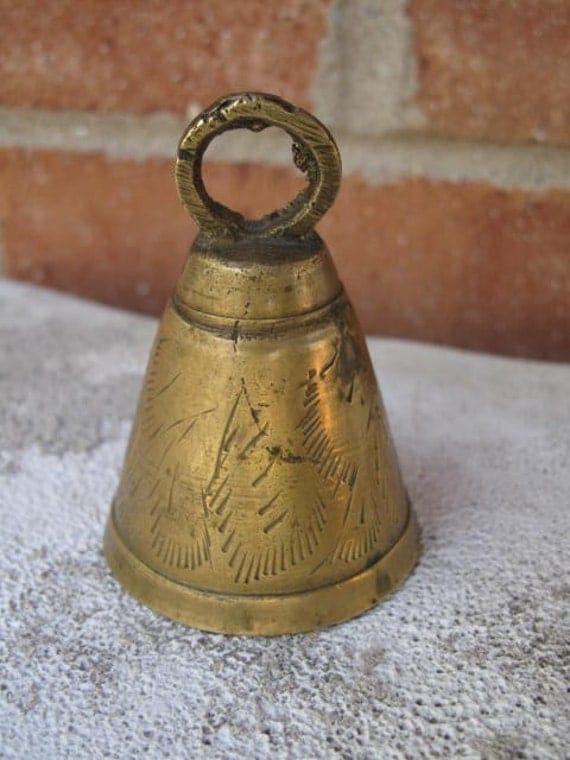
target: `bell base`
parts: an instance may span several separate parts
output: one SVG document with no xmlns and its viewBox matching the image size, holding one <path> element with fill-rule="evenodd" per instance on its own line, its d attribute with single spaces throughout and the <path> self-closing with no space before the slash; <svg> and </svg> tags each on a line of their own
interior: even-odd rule
<svg viewBox="0 0 570 760">
<path fill-rule="evenodd" d="M 361 614 L 371 608 L 397 588 L 412 571 L 420 555 L 420 530 L 414 514 L 410 507 L 408 523 L 396 544 L 376 563 L 360 573 L 340 582 L 304 592 L 278 595 L 233 595 L 202 591 L 173 581 L 146 566 L 126 547 L 117 530 L 111 513 L 105 532 L 104 551 L 111 572 L 126 590 L 144 604 L 160 614 L 187 626 L 218 633 L 256 636 L 271 636 L 307 632 L 335 624 Z"/>
</svg>

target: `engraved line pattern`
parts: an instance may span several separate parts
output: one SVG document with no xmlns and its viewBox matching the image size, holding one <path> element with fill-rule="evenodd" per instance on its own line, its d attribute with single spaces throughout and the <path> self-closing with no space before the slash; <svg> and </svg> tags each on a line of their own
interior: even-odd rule
<svg viewBox="0 0 570 760">
<path fill-rule="evenodd" d="M 176 471 L 166 479 L 161 473 L 176 447 L 190 439 L 200 417 L 216 410 L 217 406 L 168 420 L 161 413 L 170 391 L 180 382 L 181 372 L 159 375 L 156 367 L 169 339 L 159 339 L 148 376 L 140 430 L 146 440 L 156 446 L 156 455 L 145 462 L 147 473 L 154 473 L 155 479 L 148 489 L 153 554 L 168 567 L 195 570 L 212 561 L 211 537 L 232 572 L 234 583 L 247 584 L 280 574 L 307 562 L 317 550 L 329 518 L 327 512 L 332 498 L 341 506 L 337 517 L 343 528 L 332 550 L 308 572 L 315 573 L 326 563 L 350 563 L 371 554 L 382 539 L 391 516 L 385 513 L 388 487 L 379 454 L 385 448 L 377 422 L 383 418 L 375 399 L 365 404 L 361 375 L 351 359 L 352 344 L 342 336 L 331 344 L 331 352 L 320 368 L 311 368 L 299 388 L 303 408 L 297 426 L 300 450 L 286 451 L 272 439 L 269 421 L 263 419 L 265 404 L 257 403 L 242 377 L 235 398 L 231 399 L 209 477 L 203 488 L 180 480 Z M 350 415 L 357 414 L 362 437 L 358 447 L 344 452 L 341 422 L 325 416 L 332 404 L 336 414 L 346 414 L 346 405 L 351 405 Z M 299 504 L 296 468 L 309 468 L 314 474 L 303 504 Z M 133 453 L 130 464 L 138 478 L 125 481 L 131 496 L 137 493 L 143 480 Z M 238 518 L 242 509 L 253 509 L 259 520 L 246 528 Z M 275 476 L 276 468 L 284 467 L 283 477 Z M 372 494 L 362 490 L 375 482 Z M 359 450 L 366 452 L 361 460 Z"/>
<path fill-rule="evenodd" d="M 317 472 L 326 480 L 331 480 L 335 483 L 333 497 L 337 496 L 340 489 L 348 489 L 343 517 L 343 530 L 332 553 L 315 567 L 311 573 L 317 572 L 325 562 L 333 563 L 338 561 L 347 562 L 358 560 L 372 552 L 382 538 L 383 511 L 386 507 L 387 497 L 385 480 L 380 467 L 380 453 L 376 427 L 371 424 L 382 418 L 376 400 L 369 402 L 363 422 L 363 432 L 367 440 L 366 447 L 372 447 L 374 453 L 372 457 L 365 457 L 364 461 L 369 467 L 371 459 L 373 471 L 372 482 L 376 482 L 376 493 L 362 494 L 359 485 L 359 465 L 335 449 L 324 426 L 319 407 L 329 378 L 341 372 L 337 365 L 345 351 L 336 343 L 330 358 L 319 371 L 311 369 L 305 382 L 304 412 L 299 425 L 303 432 L 306 454 L 316 461 Z M 343 395 L 346 402 L 351 405 L 355 397 L 357 375 L 355 371 L 343 381 L 348 389 Z M 369 434 L 374 430 L 371 441 Z M 364 481 L 369 482 L 365 476 Z"/>
<path fill-rule="evenodd" d="M 233 573 L 234 582 L 246 584 L 285 572 L 315 552 L 326 521 L 323 499 L 300 521 L 294 514 L 294 505 L 282 489 L 275 490 L 269 475 L 276 466 L 306 466 L 306 458 L 283 452 L 280 446 L 268 447 L 269 423 L 261 420 L 263 405 L 255 407 L 243 377 L 240 389 L 230 406 L 216 455 L 212 475 L 203 495 L 210 521 L 222 538 L 220 549 Z M 255 510 L 259 518 L 257 540 L 252 540 L 252 535 L 241 535 L 242 528 L 236 517 L 244 507 L 236 493 L 243 493 L 244 479 L 251 490 L 249 497 L 258 501 Z"/>
<path fill-rule="evenodd" d="M 315 462 L 319 474 L 326 479 L 333 479 L 335 483 L 334 496 L 341 485 L 347 484 L 352 489 L 356 480 L 357 465 L 348 460 L 343 454 L 335 452 L 333 445 L 324 426 L 320 410 L 321 398 L 320 387 L 339 358 L 339 349 L 337 345 L 331 357 L 325 364 L 319 374 L 314 368 L 308 371 L 308 379 L 305 384 L 305 396 L 303 402 L 305 411 L 298 426 L 303 430 L 306 456 Z M 354 382 L 353 378 L 350 394 L 352 398 Z"/>
</svg>

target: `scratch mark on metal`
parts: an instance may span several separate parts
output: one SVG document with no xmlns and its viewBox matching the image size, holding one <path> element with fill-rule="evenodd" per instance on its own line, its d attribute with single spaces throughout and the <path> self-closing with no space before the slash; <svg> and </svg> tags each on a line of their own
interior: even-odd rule
<svg viewBox="0 0 570 760">
<path fill-rule="evenodd" d="M 352 502 L 354 494 L 354 490 L 351 490 L 348 497 L 343 520 L 343 526 L 346 525 L 349 515 Z"/>
<path fill-rule="evenodd" d="M 209 490 L 213 482 L 219 475 L 223 460 L 223 456 L 225 448 L 225 443 L 234 419 L 235 417 L 241 394 L 238 393 L 227 418 L 218 449 L 214 471 L 207 490 Z"/>
<path fill-rule="evenodd" d="M 261 516 L 265 515 L 271 508 L 279 496 L 281 492 L 277 492 L 268 502 L 258 509 L 258 514 Z"/>
<path fill-rule="evenodd" d="M 323 380 L 326 376 L 326 375 L 335 363 L 338 357 L 339 353 L 339 348 L 338 344 L 336 344 L 334 352 L 331 358 L 322 368 L 320 372 L 320 376 Z"/>
<path fill-rule="evenodd" d="M 266 478 L 274 464 L 277 458 L 277 457 L 273 456 L 267 466 L 264 470 L 251 484 L 254 488 L 258 486 L 260 482 L 261 482 Z"/>
<path fill-rule="evenodd" d="M 272 531 L 284 520 L 287 515 L 287 510 L 285 510 L 267 525 L 263 529 L 264 533 L 268 534 Z"/>
<path fill-rule="evenodd" d="M 243 459 L 248 452 L 256 445 L 263 436 L 267 435 L 268 423 L 266 423 L 263 427 L 246 445 L 238 455 L 238 459 Z"/>
<path fill-rule="evenodd" d="M 157 399 L 161 395 L 167 391 L 177 380 L 181 374 L 180 370 L 171 380 L 152 396 L 150 400 L 153 401 Z"/>
<path fill-rule="evenodd" d="M 245 398 L 249 408 L 252 417 L 259 430 L 263 429 L 259 426 L 259 410 L 254 408 L 249 395 L 246 385 L 244 377 L 242 375 L 241 379 L 241 383 Z"/>
</svg>

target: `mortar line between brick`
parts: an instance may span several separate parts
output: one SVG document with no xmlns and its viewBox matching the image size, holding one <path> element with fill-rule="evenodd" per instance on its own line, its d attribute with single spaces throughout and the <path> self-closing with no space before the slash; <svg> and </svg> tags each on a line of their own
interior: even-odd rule
<svg viewBox="0 0 570 760">
<path fill-rule="evenodd" d="M 358 174 L 373 186 L 392 184 L 403 178 L 419 178 L 455 182 L 487 182 L 503 188 L 519 187 L 533 189 L 570 188 L 570 149 L 544 145 L 502 145 L 462 140 L 446 140 L 412 132 L 369 138 L 335 132 L 342 155 L 345 175 Z M 99 153 L 116 160 L 174 159 L 176 145 L 188 120 L 167 114 L 140 116 L 70 112 L 53 112 L 0 108 L 0 148 L 21 148 L 86 153 Z M 232 145 L 213 142 L 208 158 L 216 162 L 247 162 L 280 167 L 293 165 L 289 151 L 281 141 L 259 140 L 254 133 L 243 130 L 235 132 Z"/>
<path fill-rule="evenodd" d="M 0 278 L 6 276 L 7 272 L 5 252 L 4 237 L 4 224 L 0 220 Z"/>
</svg>

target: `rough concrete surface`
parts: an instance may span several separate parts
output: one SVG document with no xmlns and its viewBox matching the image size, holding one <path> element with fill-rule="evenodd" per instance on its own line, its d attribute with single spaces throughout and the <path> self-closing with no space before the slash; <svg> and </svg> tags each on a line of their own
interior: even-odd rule
<svg viewBox="0 0 570 760">
<path fill-rule="evenodd" d="M 183 628 L 147 610 L 121 590 L 108 573 L 101 552 L 102 531 L 117 479 L 139 385 L 155 327 L 154 321 L 14 283 L 0 282 L 0 501 L 2 516 L 0 571 L 2 575 L 0 618 L 0 756 L 8 758 L 457 758 L 564 758 L 568 752 L 568 626 L 564 616 L 569 587 L 569 409 L 570 367 L 497 358 L 396 341 L 374 340 L 370 343 L 410 494 L 423 527 L 424 553 L 416 572 L 393 598 L 358 619 L 315 634 L 269 639 L 226 637 Z"/>
</svg>

